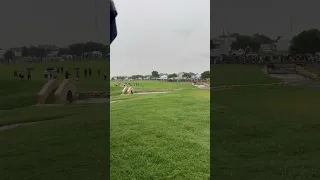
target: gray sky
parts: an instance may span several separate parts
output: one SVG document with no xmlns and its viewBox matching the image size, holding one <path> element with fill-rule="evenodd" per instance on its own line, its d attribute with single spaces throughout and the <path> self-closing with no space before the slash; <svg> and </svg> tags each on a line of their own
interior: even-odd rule
<svg viewBox="0 0 320 180">
<path fill-rule="evenodd" d="M 290 16 L 293 15 L 293 35 L 309 28 L 320 28 L 320 26 L 318 18 L 320 14 L 319 7 L 320 3 L 319 0 L 215 0 L 211 2 L 211 36 L 218 36 L 222 31 L 222 27 L 229 28 L 232 32 L 236 32 L 243 34 L 263 33 L 273 38 L 279 35 L 289 36 L 290 32 Z"/>
<path fill-rule="evenodd" d="M 0 0 L 0 48 L 5 48 L 36 44 L 48 44 L 65 45 L 77 42 L 83 42 L 97 39 L 97 34 L 95 30 L 95 23 L 94 19 L 95 15 L 93 0 L 14 0 Z M 102 0 L 98 0 L 98 13 L 100 24 L 99 31 L 102 35 L 98 38 L 106 44 L 109 42 L 109 1 Z"/>
<path fill-rule="evenodd" d="M 111 76 L 140 74 L 144 75 L 149 74 L 154 70 L 165 73 L 183 72 L 190 72 L 201 73 L 206 70 L 210 70 L 210 40 L 210 0 L 161 0 L 157 1 L 153 0 L 114 0 L 118 13 L 117 22 L 118 32 L 118 36 L 111 46 L 110 70 Z"/>
</svg>

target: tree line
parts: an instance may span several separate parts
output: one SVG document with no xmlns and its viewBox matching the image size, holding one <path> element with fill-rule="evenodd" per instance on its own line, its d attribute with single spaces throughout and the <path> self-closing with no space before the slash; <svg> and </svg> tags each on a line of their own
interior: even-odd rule
<svg viewBox="0 0 320 180">
<path fill-rule="evenodd" d="M 58 56 L 67 55 L 81 56 L 81 55 L 85 53 L 89 53 L 94 51 L 98 51 L 102 53 L 103 55 L 107 55 L 111 52 L 110 51 L 109 45 L 103 45 L 105 44 L 89 41 L 91 42 L 82 43 L 78 43 L 70 44 L 69 46 L 65 47 L 60 47 L 60 48 L 54 45 L 32 45 L 28 47 L 24 45 L 21 49 L 21 56 L 24 57 L 33 57 L 42 58 L 46 56 L 51 53 L 56 51 Z M 3 54 L 4 59 L 8 60 L 12 59 L 15 55 L 15 52 L 12 47 Z"/>
<path fill-rule="evenodd" d="M 238 33 L 235 33 L 230 35 L 230 37 L 234 37 L 236 39 L 231 45 L 231 49 L 233 50 L 237 50 L 241 49 L 245 50 L 249 50 L 252 52 L 260 52 L 262 43 L 263 44 L 269 44 L 273 46 L 275 49 L 277 43 L 282 37 L 283 36 L 278 36 L 274 39 L 267 36 L 263 34 L 259 34 L 257 33 L 253 35 L 242 35 Z M 295 36 L 290 40 L 291 44 L 289 50 L 293 53 L 313 53 L 320 52 L 320 31 L 317 29 L 308 29 L 310 30 L 305 30 L 301 32 Z M 212 49 L 216 48 L 216 46 L 213 41 L 214 40 L 210 40 L 210 49 Z M 226 35 L 222 35 L 219 37 L 226 37 Z"/>
<path fill-rule="evenodd" d="M 140 79 L 145 79 L 149 77 L 150 77 L 149 75 L 133 75 L 130 77 L 129 78 L 134 80 L 138 79 L 142 78 Z M 201 75 L 201 79 L 209 79 L 210 77 L 210 71 L 204 71 Z M 151 72 L 151 79 L 161 78 L 160 77 L 160 73 L 157 71 L 153 71 Z M 182 77 L 191 79 L 193 75 L 197 75 L 194 73 L 190 72 L 188 73 L 184 73 Z M 179 76 L 175 73 L 173 73 L 166 76 L 169 78 L 174 78 Z M 117 79 L 119 79 L 123 80 L 127 78 L 126 76 L 116 76 Z M 110 79 L 113 80 L 114 80 L 114 78 Z"/>
</svg>

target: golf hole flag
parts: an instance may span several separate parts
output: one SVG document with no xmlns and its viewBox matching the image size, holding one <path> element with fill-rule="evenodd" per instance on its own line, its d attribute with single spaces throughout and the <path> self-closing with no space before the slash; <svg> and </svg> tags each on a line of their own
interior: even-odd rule
<svg viewBox="0 0 320 180">
<path fill-rule="evenodd" d="M 116 21 L 115 19 L 117 15 L 117 12 L 115 7 L 114 2 L 113 0 L 110 0 L 110 45 L 116 37 L 117 36 L 117 32 Z"/>
</svg>

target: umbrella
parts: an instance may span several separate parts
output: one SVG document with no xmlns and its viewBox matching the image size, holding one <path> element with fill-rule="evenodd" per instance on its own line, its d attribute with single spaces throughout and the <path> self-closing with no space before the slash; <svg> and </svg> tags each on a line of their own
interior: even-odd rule
<svg viewBox="0 0 320 180">
<path fill-rule="evenodd" d="M 52 71 L 56 69 L 52 67 L 49 67 L 45 70 L 50 71 Z"/>
<path fill-rule="evenodd" d="M 110 45 L 116 37 L 117 36 L 117 32 L 116 19 L 115 19 L 118 14 L 115 7 L 113 0 L 110 0 Z"/>
</svg>

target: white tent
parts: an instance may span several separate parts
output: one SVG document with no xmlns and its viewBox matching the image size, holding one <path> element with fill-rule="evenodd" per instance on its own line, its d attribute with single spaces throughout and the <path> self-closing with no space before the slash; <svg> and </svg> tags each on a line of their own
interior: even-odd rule
<svg viewBox="0 0 320 180">
<path fill-rule="evenodd" d="M 167 80 L 168 79 L 167 75 L 163 75 L 159 78 L 157 79 L 163 80 Z"/>
</svg>

